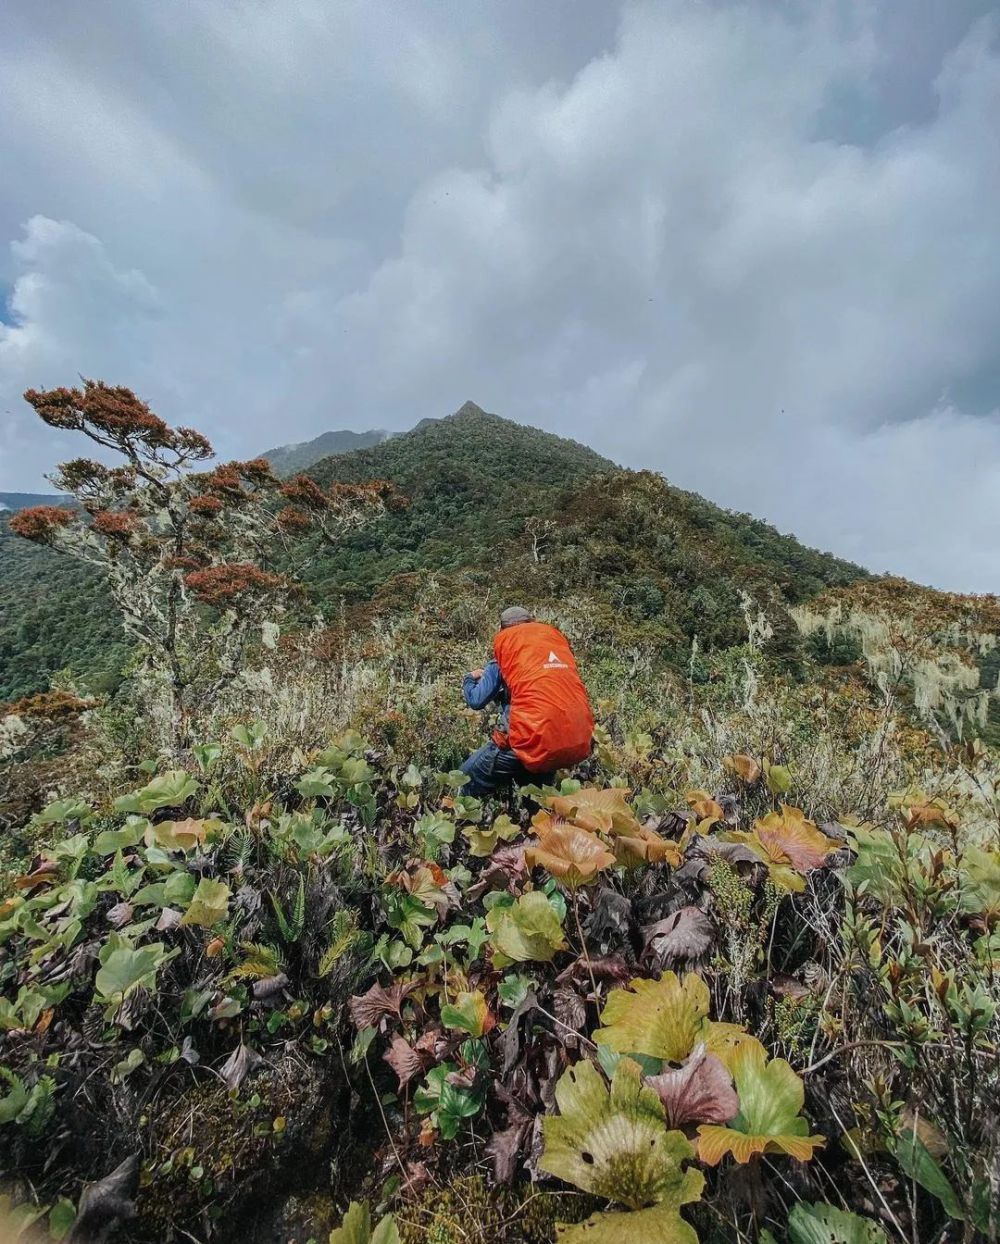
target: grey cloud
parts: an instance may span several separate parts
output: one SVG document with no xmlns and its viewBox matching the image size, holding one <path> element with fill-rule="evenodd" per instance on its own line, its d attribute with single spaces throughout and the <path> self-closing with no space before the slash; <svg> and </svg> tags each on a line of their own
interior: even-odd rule
<svg viewBox="0 0 1000 1244">
<path fill-rule="evenodd" d="M 22 385 L 63 383 L 82 371 L 133 384 L 166 416 L 202 425 L 228 455 L 339 426 L 401 428 L 472 398 L 501 413 L 580 438 L 627 465 L 658 467 L 672 480 L 873 566 L 962 590 L 998 587 L 1000 419 L 994 342 L 1000 329 L 1000 133 L 1000 51 L 983 0 L 949 4 L 907 33 L 884 7 L 859 0 L 789 3 L 525 4 L 330 5 L 192 4 L 168 11 L 99 0 L 84 11 L 18 0 L 0 59 L 0 85 L 15 104 L 0 163 L 16 171 L 0 193 L 0 279 L 14 291 L 0 338 L 0 487 L 33 487 L 54 453 L 17 409 Z"/>
</svg>

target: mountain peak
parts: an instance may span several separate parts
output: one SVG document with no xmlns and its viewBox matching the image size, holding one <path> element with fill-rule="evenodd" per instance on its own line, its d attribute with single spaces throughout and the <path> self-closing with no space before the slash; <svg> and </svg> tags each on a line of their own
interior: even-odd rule
<svg viewBox="0 0 1000 1244">
<path fill-rule="evenodd" d="M 453 417 L 466 416 L 482 416 L 488 413 L 475 403 L 468 399 L 455 413 Z"/>
</svg>

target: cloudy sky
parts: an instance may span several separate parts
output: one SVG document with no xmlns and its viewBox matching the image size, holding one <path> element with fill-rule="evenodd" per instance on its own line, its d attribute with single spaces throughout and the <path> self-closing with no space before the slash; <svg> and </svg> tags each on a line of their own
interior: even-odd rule
<svg viewBox="0 0 1000 1244">
<path fill-rule="evenodd" d="M 134 386 L 166 419 L 203 428 L 224 456 L 242 456 L 335 427 L 403 429 L 472 400 L 492 411 L 584 441 L 625 465 L 655 467 L 676 483 L 870 566 L 957 590 L 1000 591 L 1000 0 L 662 0 L 615 5 L 608 0 L 173 0 L 3 0 L 0 20 L 0 489 L 33 491 L 73 443 L 42 428 L 19 396 L 25 387 L 72 384 L 80 373 Z"/>
</svg>

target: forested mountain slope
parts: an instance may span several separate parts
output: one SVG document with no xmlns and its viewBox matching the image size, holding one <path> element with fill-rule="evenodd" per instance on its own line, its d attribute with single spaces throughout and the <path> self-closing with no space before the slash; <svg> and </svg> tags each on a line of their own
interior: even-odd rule
<svg viewBox="0 0 1000 1244">
<path fill-rule="evenodd" d="M 84 677 L 89 690 L 102 691 L 114 684 L 115 672 L 126 654 L 118 618 L 102 595 L 100 575 L 90 567 L 17 537 L 9 530 L 10 515 L 0 513 L 0 700 L 11 700 L 46 689 L 53 674 L 66 668 L 73 676 Z"/>
<path fill-rule="evenodd" d="M 360 450 L 377 444 L 386 439 L 387 433 L 381 430 L 373 430 L 360 433 L 348 430 L 326 432 L 308 441 L 280 446 L 266 451 L 261 456 L 269 462 L 275 474 L 285 478 L 306 471 L 314 464 L 330 456 Z"/>
<path fill-rule="evenodd" d="M 613 618 L 617 633 L 652 643 L 667 661 L 683 662 L 695 635 L 703 650 L 739 642 L 745 630 L 741 592 L 748 592 L 786 638 L 789 651 L 798 640 L 786 609 L 826 589 L 865 577 L 863 569 L 809 548 L 750 516 L 730 513 L 649 473 L 627 472 L 583 445 L 487 413 L 468 402 L 454 416 L 424 421 L 409 433 L 314 464 L 308 472 L 322 483 L 387 479 L 407 498 L 407 506 L 349 537 L 335 549 L 317 548 L 306 575 L 313 603 L 331 618 L 345 605 L 386 614 L 407 606 L 422 575 L 459 576 L 456 590 L 471 590 L 483 597 L 519 596 L 541 606 L 582 594 L 592 603 L 595 620 Z M 107 611 L 95 575 L 47 550 L 17 540 L 0 527 L 0 700 L 43 690 L 53 672 L 68 667 L 90 690 L 105 686 L 120 656 L 117 621 Z"/>
<path fill-rule="evenodd" d="M 321 482 L 390 478 L 409 499 L 409 506 L 345 541 L 334 556 L 319 555 L 309 576 L 321 603 L 366 601 L 379 594 L 383 608 L 405 601 L 413 572 L 457 573 L 484 593 L 529 596 L 537 606 L 581 593 L 592 600 L 596 617 L 611 612 L 676 658 L 697 633 L 703 648 L 736 643 L 745 632 L 740 591 L 749 591 L 760 606 L 772 606 L 779 625 L 792 630 L 786 607 L 825 589 L 867 576 L 861 568 L 807 547 L 750 516 L 731 513 L 650 473 L 621 470 L 586 447 L 488 414 L 469 402 L 453 416 L 424 424 L 371 450 L 318 463 L 311 472 Z"/>
<path fill-rule="evenodd" d="M 63 503 L 63 499 L 59 495 L 50 493 L 42 494 L 19 492 L 0 492 L 0 512 L 7 511 L 15 511 L 38 505 Z"/>
</svg>

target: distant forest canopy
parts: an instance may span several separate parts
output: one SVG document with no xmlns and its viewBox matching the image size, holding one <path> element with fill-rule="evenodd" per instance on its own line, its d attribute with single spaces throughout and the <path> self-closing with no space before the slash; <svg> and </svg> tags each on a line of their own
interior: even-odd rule
<svg viewBox="0 0 1000 1244">
<path fill-rule="evenodd" d="M 306 471 L 315 464 L 330 456 L 352 452 L 379 444 L 387 438 L 388 433 L 382 430 L 359 432 L 340 430 L 326 432 L 308 441 L 280 446 L 266 451 L 259 455 L 267 460 L 276 475 L 284 477 Z"/>
<path fill-rule="evenodd" d="M 72 502 L 61 494 L 55 493 L 0 492 L 0 512 L 7 511 L 13 512 L 39 505 L 68 504 Z"/>
<path fill-rule="evenodd" d="M 861 567 L 817 551 L 747 515 L 731 513 L 648 472 L 625 471 L 581 444 L 495 416 L 467 402 L 456 415 L 424 421 L 410 432 L 313 464 L 307 472 L 321 483 L 387 478 L 408 497 L 409 506 L 350 536 L 336 550 L 318 549 L 306 575 L 311 607 L 334 619 L 344 607 L 388 615 L 409 605 L 416 575 L 446 576 L 455 593 L 525 596 L 538 606 L 574 595 L 592 600 L 595 620 L 656 648 L 665 662 L 683 667 L 695 636 L 702 652 L 728 646 L 745 639 L 743 591 L 766 610 L 778 635 L 777 648 L 794 661 L 800 640 L 787 610 L 825 590 L 869 577 Z M 112 688 L 127 654 L 117 621 L 103 597 L 98 577 L 84 566 L 14 537 L 0 514 L 0 699 L 10 700 L 45 689 L 53 675 L 66 670 L 88 692 Z"/>
</svg>

